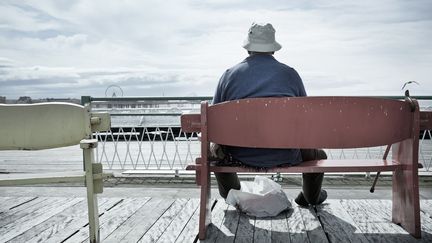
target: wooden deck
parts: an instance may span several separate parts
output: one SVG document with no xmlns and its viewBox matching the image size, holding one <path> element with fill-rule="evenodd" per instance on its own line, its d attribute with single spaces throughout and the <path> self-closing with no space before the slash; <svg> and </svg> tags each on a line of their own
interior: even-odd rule
<svg viewBox="0 0 432 243">
<path fill-rule="evenodd" d="M 274 218 L 258 219 L 241 214 L 221 200 L 215 202 L 213 210 L 213 224 L 209 227 L 207 242 L 343 242 L 432 242 L 432 200 L 421 200 L 422 240 L 417 240 L 410 236 L 401 228 L 391 222 L 391 200 L 344 200 L 334 199 L 317 208 L 300 208 L 293 203 L 294 208 Z M 102 242 L 197 242 L 196 236 L 198 223 L 198 199 L 137 198 L 101 197 L 99 201 L 100 225 Z M 0 197 L 0 242 L 86 242 L 88 237 L 86 203 L 84 198 L 76 197 Z"/>
<path fill-rule="evenodd" d="M 157 169 L 156 163 L 166 170 L 170 167 L 181 168 L 185 168 L 187 164 L 195 163 L 191 157 L 196 157 L 200 152 L 199 142 L 194 142 L 189 149 L 186 142 L 177 144 L 179 147 L 177 151 L 175 142 L 165 142 L 165 149 L 162 142 L 155 142 L 152 144 L 145 141 L 142 145 L 141 149 L 135 141 L 129 144 L 125 142 L 119 142 L 116 149 L 114 143 L 108 142 L 105 145 L 105 153 L 108 155 L 103 157 L 104 170 L 109 170 L 111 165 L 112 170 L 118 171 L 131 170 L 147 170 L 145 165 L 148 164 L 150 169 Z M 53 149 L 33 151 L 0 151 L 0 173 L 40 173 L 66 171 L 82 171 L 82 152 L 78 145 Z M 377 159 L 381 158 L 385 148 L 373 147 L 375 148 L 361 149 L 327 150 L 329 158 L 340 159 L 346 158 L 351 159 L 373 158 Z M 423 163 L 425 168 L 418 170 L 422 174 L 432 175 L 432 140 L 422 140 L 419 155 L 419 162 Z M 98 144 L 99 156 L 102 154 L 103 144 Z M 187 156 L 187 151 L 190 149 L 193 156 Z M 125 156 L 128 152 L 131 156 Z M 176 151 L 180 154 L 175 156 Z M 116 152 L 118 156 L 114 156 Z"/>
</svg>

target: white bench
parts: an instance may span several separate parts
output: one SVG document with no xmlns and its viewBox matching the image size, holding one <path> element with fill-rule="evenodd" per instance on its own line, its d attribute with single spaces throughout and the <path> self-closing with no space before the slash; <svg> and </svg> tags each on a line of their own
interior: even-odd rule
<svg viewBox="0 0 432 243">
<path fill-rule="evenodd" d="M 90 234 L 89 236 L 90 242 L 99 242 L 99 219 L 97 198 L 97 194 L 103 191 L 103 179 L 112 175 L 103 173 L 102 164 L 98 163 L 94 163 L 94 150 L 97 146 L 97 139 L 91 139 L 92 132 L 99 131 L 106 131 L 110 129 L 110 117 L 108 113 L 91 113 L 88 107 L 67 103 L 55 102 L 57 103 L 46 103 L 18 105 L 0 104 L 0 150 L 36 150 L 56 148 L 80 144 L 80 147 L 83 151 L 84 172 L 78 173 L 56 173 L 19 176 L 9 175 L 0 179 L 0 186 L 25 185 L 70 182 L 81 182 L 86 185 L 87 193 L 89 225 Z"/>
</svg>

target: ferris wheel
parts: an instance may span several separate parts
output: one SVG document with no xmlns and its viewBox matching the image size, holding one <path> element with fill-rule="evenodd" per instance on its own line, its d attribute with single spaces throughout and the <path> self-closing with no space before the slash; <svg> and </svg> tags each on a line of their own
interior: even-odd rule
<svg viewBox="0 0 432 243">
<path fill-rule="evenodd" d="M 121 87 L 117 85 L 111 85 L 107 87 L 105 91 L 105 97 L 123 97 L 123 91 Z"/>
</svg>

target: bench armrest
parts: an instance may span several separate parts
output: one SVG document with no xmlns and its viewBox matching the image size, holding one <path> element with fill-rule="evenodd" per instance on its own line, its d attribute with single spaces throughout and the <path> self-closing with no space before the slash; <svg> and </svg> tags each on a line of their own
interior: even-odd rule
<svg viewBox="0 0 432 243">
<path fill-rule="evenodd" d="M 201 115 L 199 114 L 185 114 L 181 115 L 181 127 L 183 132 L 189 133 L 196 132 L 200 132 L 201 130 Z"/>
<path fill-rule="evenodd" d="M 432 130 L 432 111 L 421 111 L 420 114 L 420 130 Z"/>
</svg>

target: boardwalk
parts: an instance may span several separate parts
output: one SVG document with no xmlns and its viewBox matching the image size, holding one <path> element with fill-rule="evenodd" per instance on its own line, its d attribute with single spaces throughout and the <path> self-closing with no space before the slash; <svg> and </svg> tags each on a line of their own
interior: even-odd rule
<svg viewBox="0 0 432 243">
<path fill-rule="evenodd" d="M 200 152 L 199 142 L 193 142 L 189 149 L 186 143 L 179 143 L 177 149 L 175 142 L 144 142 L 143 144 L 119 142 L 118 144 L 112 143 L 100 143 L 96 154 L 103 164 L 105 170 L 112 170 L 116 171 L 133 170 L 160 169 L 166 171 L 176 169 L 183 170 L 187 164 L 194 163 L 194 158 L 198 156 Z M 78 145 L 67 147 L 36 151 L 0 151 L 0 173 L 37 173 L 61 171 L 78 171 L 82 170 L 82 152 Z M 382 158 L 385 148 L 381 147 L 368 148 L 361 149 L 327 150 L 328 158 L 343 159 Z M 419 160 L 425 167 L 419 171 L 423 174 L 432 175 L 432 140 L 425 140 L 419 152 Z"/>
<path fill-rule="evenodd" d="M 432 200 L 421 200 L 422 240 L 415 240 L 401 228 L 391 222 L 391 201 L 372 199 L 360 200 L 332 199 L 318 208 L 298 208 L 294 202 L 294 208 L 274 218 L 259 219 L 239 214 L 236 210 L 219 199 L 215 203 L 212 211 L 213 223 L 209 229 L 207 242 L 369 242 L 432 242 Z M 113 197 L 101 197 L 99 201 L 101 238 L 106 242 L 196 242 L 199 199 L 144 197 L 137 198 Z M 85 198 L 81 197 L 11 197 L 1 196 L 0 201 L 0 242 L 85 242 L 88 237 L 88 231 Z"/>
<path fill-rule="evenodd" d="M 219 199 L 213 206 L 213 223 L 209 229 L 207 242 L 406 242 L 432 242 L 432 196 L 430 171 L 426 176 L 421 177 L 420 186 L 422 230 L 422 240 L 415 240 L 401 228 L 391 222 L 391 181 L 389 177 L 382 177 L 378 183 L 377 193 L 359 196 L 359 190 L 368 193 L 371 179 L 361 176 L 346 177 L 342 175 L 327 176 L 324 183 L 330 197 L 326 204 L 315 209 L 299 208 L 293 202 L 294 208 L 275 218 L 261 219 L 251 218 L 239 213 Z M 198 198 L 199 192 L 194 183 L 194 178 L 186 173 L 178 177 L 157 174 L 153 175 L 130 175 L 126 173 L 121 176 L 105 181 L 106 187 L 99 201 L 100 225 L 103 242 L 197 242 Z M 76 187 L 63 188 L 59 187 L 18 187 L 0 189 L 0 242 L 87 242 L 88 234 L 86 202 L 84 196 L 85 189 Z M 82 170 L 82 151 L 76 146 L 57 149 L 40 151 L 0 151 L 0 176 L 8 176 L 17 173 L 34 173 Z M 285 188 L 296 187 L 296 190 L 287 190 L 289 199 L 295 197 L 301 184 L 299 175 L 289 175 L 281 182 Z M 140 151 L 134 147 L 125 147 L 124 143 L 115 150 L 111 148 L 109 154 L 117 150 L 126 161 L 122 161 L 124 169 L 132 169 L 128 157 L 123 155 L 125 151 Z M 152 149 L 142 151 L 154 151 L 156 160 L 164 161 L 160 151 L 165 151 L 160 143 L 154 143 Z M 426 161 L 430 161 L 431 145 L 425 154 Z M 119 162 L 112 167 L 119 174 Z M 344 151 L 344 156 L 352 157 L 349 151 Z M 115 195 L 109 193 L 117 188 Z M 131 183 L 126 188 L 122 183 Z M 169 145 L 167 150 L 174 150 Z M 145 153 L 144 158 L 151 157 Z M 379 193 L 385 196 L 380 199 Z"/>
</svg>

